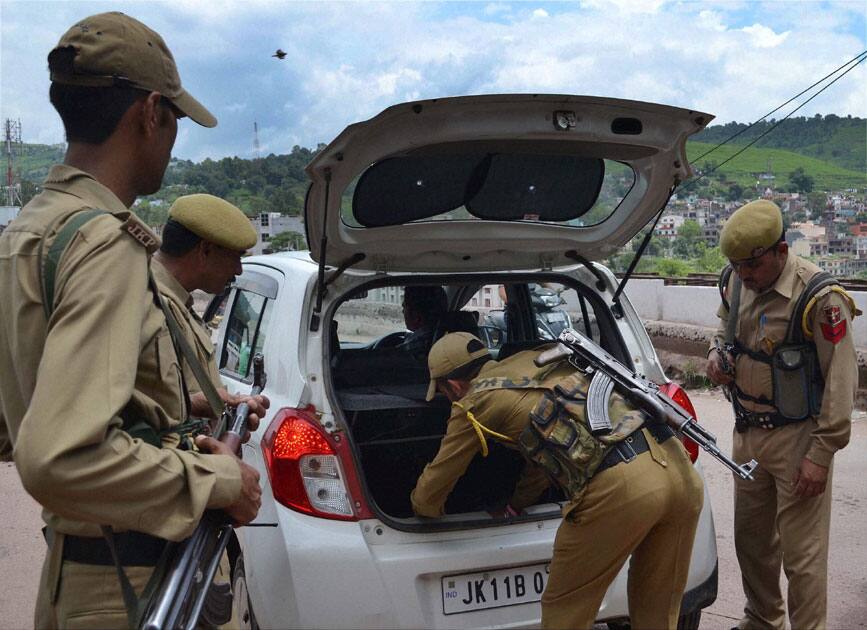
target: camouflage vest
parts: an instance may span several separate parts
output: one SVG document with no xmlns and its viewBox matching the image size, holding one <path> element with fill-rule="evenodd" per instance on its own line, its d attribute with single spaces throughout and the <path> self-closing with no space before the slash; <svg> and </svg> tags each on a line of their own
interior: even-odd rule
<svg viewBox="0 0 867 630">
<path fill-rule="evenodd" d="M 530 421 L 519 437 L 518 446 L 525 457 L 539 465 L 560 485 L 570 498 L 578 498 L 609 451 L 616 445 L 644 425 L 645 417 L 642 412 L 629 406 L 616 391 L 607 402 L 613 427 L 611 434 L 596 437 L 592 434 L 586 420 L 585 412 L 589 383 L 588 376 L 577 370 L 573 374 L 555 381 L 543 377 L 535 379 L 527 377 L 515 380 L 502 377 L 481 378 L 473 383 L 472 392 L 494 389 L 543 389 L 544 393 L 530 414 Z"/>
</svg>

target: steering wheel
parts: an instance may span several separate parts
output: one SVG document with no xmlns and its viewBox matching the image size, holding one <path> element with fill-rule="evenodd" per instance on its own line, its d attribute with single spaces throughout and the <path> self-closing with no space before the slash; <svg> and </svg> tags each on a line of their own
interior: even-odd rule
<svg viewBox="0 0 867 630">
<path fill-rule="evenodd" d="M 398 346 L 404 341 L 407 335 L 407 331 L 399 331 L 390 333 L 376 340 L 371 346 L 372 349 L 389 348 Z"/>
</svg>

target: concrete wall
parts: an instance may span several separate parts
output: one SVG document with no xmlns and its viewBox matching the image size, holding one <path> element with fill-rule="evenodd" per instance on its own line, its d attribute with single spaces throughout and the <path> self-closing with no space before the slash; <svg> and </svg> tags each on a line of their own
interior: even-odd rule
<svg viewBox="0 0 867 630">
<path fill-rule="evenodd" d="M 633 279 L 628 282 L 625 292 L 643 320 L 684 324 L 716 329 L 719 321 L 716 314 L 720 301 L 717 287 L 684 286 L 664 285 L 663 280 L 647 279 Z M 867 348 L 867 314 L 854 319 L 853 326 L 856 347 Z M 867 313 L 867 292 L 853 291 L 851 294 L 859 309 Z"/>
</svg>

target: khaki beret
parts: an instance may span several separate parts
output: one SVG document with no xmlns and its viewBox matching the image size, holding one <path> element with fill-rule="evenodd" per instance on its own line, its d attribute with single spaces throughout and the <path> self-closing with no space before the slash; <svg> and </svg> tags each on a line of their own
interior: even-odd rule
<svg viewBox="0 0 867 630">
<path fill-rule="evenodd" d="M 139 21 L 120 12 L 109 12 L 94 15 L 81 20 L 68 30 L 48 56 L 51 81 L 62 84 L 98 87 L 127 86 L 150 92 L 155 91 L 165 97 L 184 114 L 202 126 L 215 127 L 217 119 L 200 103 L 183 89 L 173 56 L 160 35 Z"/>
<path fill-rule="evenodd" d="M 732 261 L 740 261 L 760 256 L 779 241 L 783 235 L 783 223 L 780 208 L 772 202 L 765 200 L 757 200 L 746 204 L 733 213 L 731 217 L 727 220 L 720 234 L 720 250 L 725 257 Z"/>
<path fill-rule="evenodd" d="M 169 218 L 182 225 L 202 239 L 235 251 L 244 251 L 256 245 L 258 236 L 250 221 L 241 210 L 225 200 L 209 194 L 194 194 L 179 197 L 169 210 Z"/>
<path fill-rule="evenodd" d="M 446 334 L 433 345 L 428 356 L 428 365 L 431 378 L 426 398 L 428 401 L 432 400 L 436 392 L 436 378 L 451 378 L 451 374 L 473 362 L 478 359 L 485 358 L 491 359 L 488 348 L 474 335 L 464 332 Z"/>
</svg>

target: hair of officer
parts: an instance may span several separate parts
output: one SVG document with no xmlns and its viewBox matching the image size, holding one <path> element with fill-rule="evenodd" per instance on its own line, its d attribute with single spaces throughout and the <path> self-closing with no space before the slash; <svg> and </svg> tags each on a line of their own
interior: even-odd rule
<svg viewBox="0 0 867 630">
<path fill-rule="evenodd" d="M 49 93 L 50 101 L 60 116 L 64 126 L 67 142 L 79 142 L 98 145 L 106 141 L 114 132 L 123 116 L 136 101 L 144 99 L 148 92 L 128 86 L 90 87 L 52 82 Z M 74 60 L 76 53 L 73 47 L 55 49 L 48 55 L 49 69 L 57 74 L 72 74 Z"/>
<path fill-rule="evenodd" d="M 179 222 L 170 218 L 165 225 L 161 237 L 160 251 L 170 256 L 179 257 L 189 253 L 202 239 Z"/>
<path fill-rule="evenodd" d="M 406 307 L 421 316 L 424 321 L 429 325 L 436 324 L 439 319 L 447 310 L 447 297 L 443 288 L 439 286 L 412 286 L 404 287 L 404 302 Z"/>
</svg>

